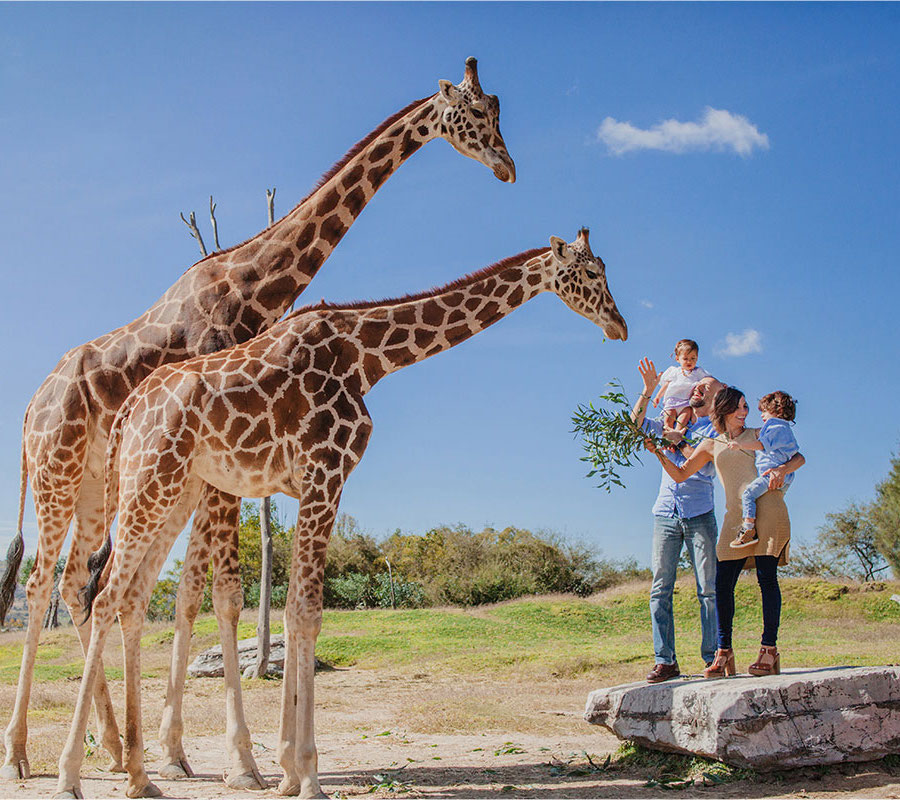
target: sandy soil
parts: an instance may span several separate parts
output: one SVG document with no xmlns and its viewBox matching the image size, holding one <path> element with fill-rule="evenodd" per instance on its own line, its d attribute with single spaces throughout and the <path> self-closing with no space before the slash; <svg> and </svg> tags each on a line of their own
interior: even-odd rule
<svg viewBox="0 0 900 800">
<path fill-rule="evenodd" d="M 549 681 L 538 683 L 502 682 L 479 679 L 463 682 L 456 676 L 347 669 L 321 673 L 317 678 L 317 719 L 320 779 L 324 790 L 335 798 L 366 795 L 435 798 L 525 797 L 544 798 L 657 797 L 668 792 L 645 784 L 652 775 L 649 769 L 594 770 L 585 753 L 598 768 L 619 745 L 617 738 L 582 721 L 581 714 L 588 692 L 595 687 L 587 680 Z M 186 750 L 197 777 L 181 781 L 161 780 L 155 771 L 160 753 L 155 737 L 165 687 L 161 679 L 145 680 L 145 736 L 149 774 L 168 798 L 275 797 L 280 773 L 275 754 L 280 682 L 251 682 L 245 685 L 245 700 L 258 766 L 272 787 L 260 793 L 229 790 L 220 780 L 227 763 L 223 741 L 222 682 L 215 679 L 189 680 L 185 704 Z M 699 782 L 676 793 L 684 797 L 831 797 L 900 798 L 900 775 L 890 774 L 880 766 L 862 764 L 824 770 L 806 770 L 719 785 L 704 786 Z M 0 797 L 51 797 L 56 787 L 55 762 L 67 730 L 67 716 L 78 685 L 73 680 L 54 692 L 40 691 L 32 721 L 29 753 L 37 776 L 27 782 L 0 782 Z M 84 797 L 124 797 L 124 778 L 101 770 L 106 758 L 99 754 L 86 762 L 83 781 Z M 0 691 L 0 705 L 9 709 L 12 692 Z"/>
</svg>

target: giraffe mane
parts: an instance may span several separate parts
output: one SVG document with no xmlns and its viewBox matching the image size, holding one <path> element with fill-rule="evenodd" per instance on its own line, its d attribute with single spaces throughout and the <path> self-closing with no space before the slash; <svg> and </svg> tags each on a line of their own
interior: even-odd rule
<svg viewBox="0 0 900 800">
<path fill-rule="evenodd" d="M 393 306 L 425 299 L 459 289 L 512 267 L 519 266 L 534 258 L 545 254 L 551 250 L 548 246 L 529 250 L 506 258 L 482 269 L 456 279 L 449 283 L 423 292 L 382 300 L 365 300 L 334 304 L 323 302 L 302 307 L 284 318 L 289 319 L 311 311 L 332 310 L 364 310 L 384 306 Z"/>
<path fill-rule="evenodd" d="M 415 108 L 431 100 L 435 95 L 430 95 L 415 101 L 389 117 L 373 130 L 349 149 L 346 154 L 322 175 L 308 194 L 287 213 L 281 217 L 279 221 L 292 213 L 324 186 L 331 179 L 352 159 L 356 156 L 384 131 Z M 247 244 L 268 231 L 264 229 L 251 237 L 230 247 L 216 251 L 195 262 L 192 268 L 208 260 L 231 252 Z"/>
</svg>

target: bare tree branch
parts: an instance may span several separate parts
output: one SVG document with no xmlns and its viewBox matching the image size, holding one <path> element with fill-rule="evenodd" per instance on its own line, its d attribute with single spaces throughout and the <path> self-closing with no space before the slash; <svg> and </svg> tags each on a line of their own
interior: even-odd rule
<svg viewBox="0 0 900 800">
<path fill-rule="evenodd" d="M 267 189 L 266 191 L 268 211 L 268 226 L 271 226 L 274 222 L 274 201 L 276 190 L 275 186 L 271 190 Z"/>
<path fill-rule="evenodd" d="M 215 216 L 215 211 L 216 205 L 213 201 L 213 197 L 210 195 L 210 216 L 214 239 L 215 251 L 221 250 L 218 237 L 217 224 Z"/>
<path fill-rule="evenodd" d="M 189 217 L 190 219 L 185 219 L 183 212 L 180 215 L 183 222 L 188 226 L 191 235 L 195 238 L 198 243 L 202 256 L 207 257 L 208 253 L 196 223 L 195 213 L 191 210 Z"/>
</svg>

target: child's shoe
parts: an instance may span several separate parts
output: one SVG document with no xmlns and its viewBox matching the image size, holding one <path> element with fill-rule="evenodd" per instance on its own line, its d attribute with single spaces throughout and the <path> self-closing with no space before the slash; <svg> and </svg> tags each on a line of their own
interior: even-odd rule
<svg viewBox="0 0 900 800">
<path fill-rule="evenodd" d="M 760 541 L 754 523 L 748 523 L 744 522 L 740 534 L 730 543 L 730 547 L 734 549 L 741 549 L 755 545 Z"/>
</svg>

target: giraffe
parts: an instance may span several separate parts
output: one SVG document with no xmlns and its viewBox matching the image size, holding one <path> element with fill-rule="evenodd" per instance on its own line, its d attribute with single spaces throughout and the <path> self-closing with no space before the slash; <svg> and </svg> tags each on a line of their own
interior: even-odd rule
<svg viewBox="0 0 900 800">
<path fill-rule="evenodd" d="M 9 549 L 7 570 L 0 587 L 0 622 L 8 610 L 24 548 L 22 521 L 29 474 L 38 522 L 39 542 L 34 570 L 27 584 L 29 618 L 13 714 L 5 734 L 6 754 L 0 777 L 16 779 L 31 775 L 26 751 L 28 705 L 41 620 L 51 594 L 53 570 L 70 524 L 74 520 L 71 548 L 60 586 L 63 597 L 74 618 L 80 617 L 77 593 L 87 578 L 86 557 L 103 542 L 103 461 L 110 425 L 128 394 L 157 367 L 245 342 L 277 322 L 309 282 L 378 189 L 405 160 L 431 139 L 444 138 L 461 154 L 485 164 L 499 180 L 512 183 L 517 175 L 499 129 L 499 101 L 481 89 L 475 58 L 469 58 L 461 84 L 439 81 L 439 92 L 410 104 L 367 135 L 324 175 L 311 193 L 285 217 L 244 243 L 213 254 L 193 265 L 153 306 L 131 323 L 68 352 L 38 389 L 27 408 L 23 424 L 22 465 L 18 532 Z M 191 627 L 202 585 L 191 579 L 204 574 L 212 552 L 214 574 L 214 603 L 230 673 L 226 675 L 229 749 L 233 765 L 227 781 L 238 789 L 262 784 L 251 755 L 249 737 L 240 707 L 240 685 L 236 657 L 237 623 L 242 599 L 237 578 L 236 535 L 240 498 L 209 489 L 203 492 L 193 531 L 188 575 L 180 588 L 178 630 L 174 657 L 186 660 Z M 102 742 L 112 757 L 111 769 L 122 770 L 120 740 L 103 671 L 97 681 L 96 703 Z M 174 750 L 169 753 L 173 771 L 189 772 L 180 749 L 180 710 L 167 709 Z M 185 673 L 177 663 L 169 692 L 179 696 Z M 84 648 L 88 645 L 90 625 L 77 628 Z"/>
<path fill-rule="evenodd" d="M 281 491 L 301 501 L 293 543 L 290 585 L 285 613 L 286 651 L 278 754 L 284 774 L 278 791 L 308 797 L 320 794 L 313 724 L 314 643 L 321 627 L 325 551 L 344 483 L 364 453 L 373 426 L 362 398 L 383 376 L 448 349 L 480 332 L 541 292 L 554 291 L 570 308 L 600 326 L 610 339 L 626 339 L 628 330 L 607 286 L 604 262 L 592 254 L 585 228 L 571 245 L 553 236 L 548 247 L 527 251 L 433 291 L 386 302 L 312 306 L 296 312 L 250 342 L 158 369 L 126 400 L 113 423 L 106 460 L 106 525 L 110 525 L 118 507 L 119 526 L 114 548 L 111 539 L 92 558 L 92 577 L 83 598 L 94 620 L 84 674 L 70 733 L 60 761 L 59 797 L 79 796 L 83 737 L 105 636 L 118 613 L 125 653 L 126 727 L 125 755 L 129 797 L 157 795 L 144 769 L 139 685 L 141 629 L 149 597 L 148 586 L 133 583 L 135 573 L 157 573 L 205 484 L 238 496 L 265 496 Z"/>
</svg>

